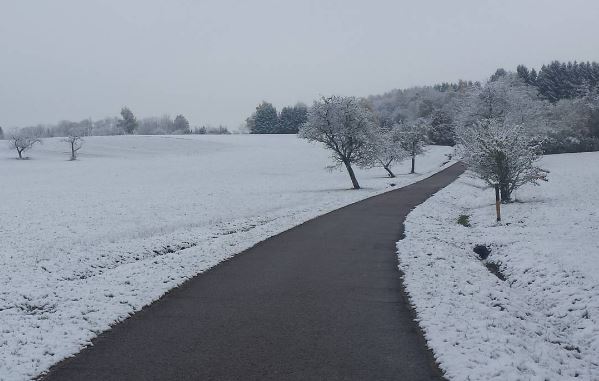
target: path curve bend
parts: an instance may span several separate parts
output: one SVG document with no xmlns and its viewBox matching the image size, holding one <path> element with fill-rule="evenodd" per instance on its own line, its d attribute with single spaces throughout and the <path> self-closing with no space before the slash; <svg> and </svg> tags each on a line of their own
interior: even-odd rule
<svg viewBox="0 0 599 381">
<path fill-rule="evenodd" d="M 403 220 L 413 208 L 456 179 L 464 170 L 460 164 L 456 164 L 420 182 L 358 202 L 314 219 L 266 240 L 188 281 L 152 304 L 93 340 L 93 345 L 53 367 L 43 380 L 392 380 L 429 380 L 442 379 L 403 293 L 396 255 L 396 243 L 403 235 Z"/>
</svg>

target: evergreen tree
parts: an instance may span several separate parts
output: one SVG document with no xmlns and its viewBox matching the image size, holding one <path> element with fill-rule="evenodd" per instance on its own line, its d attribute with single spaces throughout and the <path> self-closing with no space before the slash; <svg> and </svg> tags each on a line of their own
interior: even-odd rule
<svg viewBox="0 0 599 381">
<path fill-rule="evenodd" d="M 490 81 L 493 82 L 506 75 L 507 74 L 506 70 L 502 68 L 498 68 L 494 74 L 490 77 Z"/>
<path fill-rule="evenodd" d="M 133 134 L 138 127 L 138 123 L 134 115 L 131 110 L 127 107 L 122 107 L 121 114 L 122 118 L 118 122 L 118 127 L 122 129 L 125 134 Z"/>
<path fill-rule="evenodd" d="M 534 85 L 536 85 L 537 79 L 537 72 L 533 67 L 530 71 L 529 76 L 529 84 Z"/>
<path fill-rule="evenodd" d="M 297 131 L 294 131 L 294 118 L 293 107 L 289 106 L 285 106 L 281 111 L 279 119 L 279 133 L 297 133 Z"/>
<path fill-rule="evenodd" d="M 299 103 L 292 107 L 288 106 L 283 108 L 280 114 L 279 120 L 279 124 L 278 133 L 289 134 L 294 134 L 298 133 L 299 129 L 307 120 L 307 115 L 308 111 L 306 105 Z"/>
<path fill-rule="evenodd" d="M 279 121 L 276 109 L 273 105 L 265 101 L 256 107 L 256 112 L 249 118 L 248 122 L 248 126 L 252 134 L 266 134 L 277 133 L 279 126 Z"/>
<path fill-rule="evenodd" d="M 187 134 L 191 132 L 189 121 L 182 115 L 180 114 L 175 117 L 173 124 L 173 130 L 176 132 Z"/>
</svg>

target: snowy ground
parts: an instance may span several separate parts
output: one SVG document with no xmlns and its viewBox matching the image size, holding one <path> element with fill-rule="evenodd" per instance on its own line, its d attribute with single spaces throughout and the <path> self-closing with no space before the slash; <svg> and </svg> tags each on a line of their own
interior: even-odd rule
<svg viewBox="0 0 599 381">
<path fill-rule="evenodd" d="M 443 369 L 450 380 L 599 380 L 599 191 L 599 152 L 548 156 L 542 159 L 542 167 L 550 170 L 549 182 L 537 187 L 530 186 L 516 192 L 518 203 L 503 206 L 503 223 L 495 223 L 494 191 L 476 187 L 483 185 L 466 174 L 416 209 L 407 217 L 406 238 L 398 243 L 400 267 L 405 273 L 406 287 L 428 341 Z M 507 280 L 503 281 L 492 274 L 472 250 L 476 244 L 490 244 L 492 251 L 487 261 L 498 264 Z M 471 228 L 458 225 L 457 219 L 460 214 L 470 215 Z"/>
<path fill-rule="evenodd" d="M 405 185 L 438 171 L 451 148 L 432 146 L 425 156 L 417 160 L 418 175 L 402 175 L 395 179 L 385 178 L 383 169 L 358 170 L 357 175 L 364 189 L 359 191 L 349 190 L 350 182 L 345 172 L 327 172 L 328 153 L 293 136 L 218 136 L 154 137 L 129 136 L 87 138 L 79 161 L 68 161 L 66 144 L 57 139 L 49 139 L 29 152 L 30 160 L 18 161 L 4 143 L 0 142 L 0 351 L 0 380 L 24 380 L 39 374 L 61 359 L 77 352 L 98 334 L 194 275 L 266 238 L 314 217 L 344 205 L 393 188 L 389 184 Z M 408 172 L 406 163 L 395 168 L 399 174 Z"/>
</svg>

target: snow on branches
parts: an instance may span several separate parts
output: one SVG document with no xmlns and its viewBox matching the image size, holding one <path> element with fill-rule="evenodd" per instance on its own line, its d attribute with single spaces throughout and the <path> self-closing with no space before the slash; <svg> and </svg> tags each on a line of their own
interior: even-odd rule
<svg viewBox="0 0 599 381">
<path fill-rule="evenodd" d="M 412 122 L 406 123 L 402 123 L 397 126 L 399 136 L 399 140 L 401 148 L 408 153 L 412 161 L 410 174 L 415 173 L 415 160 L 416 156 L 424 152 L 424 147 L 428 139 L 429 127 L 426 120 L 422 118 L 419 118 Z"/>
<path fill-rule="evenodd" d="M 495 119 L 486 119 L 460 129 L 458 139 L 463 160 L 473 172 L 490 185 L 499 187 L 502 202 L 511 202 L 511 195 L 514 190 L 527 183 L 537 184 L 541 180 L 547 181 L 546 176 L 548 172 L 536 166 L 535 163 L 542 155 L 540 144 L 525 134 L 523 125 L 502 122 Z"/>
<path fill-rule="evenodd" d="M 41 143 L 41 140 L 33 137 L 27 136 L 12 136 L 9 140 L 9 147 L 16 150 L 18 154 L 18 159 L 24 159 L 22 153 L 32 148 L 35 143 Z"/>
<path fill-rule="evenodd" d="M 402 136 L 399 124 L 395 124 L 389 128 L 381 128 L 377 133 L 372 135 L 372 141 L 370 142 L 371 152 L 370 156 L 362 165 L 370 166 L 374 167 L 379 166 L 385 169 L 390 177 L 394 179 L 395 175 L 391 168 L 392 164 L 401 161 L 409 155 L 408 151 L 404 150 L 402 146 Z"/>
<path fill-rule="evenodd" d="M 371 158 L 371 147 L 369 143 L 373 141 L 377 126 L 376 118 L 364 100 L 353 97 L 331 96 L 324 97 L 314 102 L 308 113 L 308 119 L 299 132 L 298 136 L 309 141 L 320 142 L 328 149 L 332 151 L 332 157 L 336 166 L 344 165 L 347 170 L 355 190 L 360 188 L 351 164 L 362 165 Z"/>
<path fill-rule="evenodd" d="M 80 136 L 76 135 L 71 135 L 61 140 L 64 142 L 69 144 L 71 157 L 70 159 L 71 161 L 76 160 L 78 155 L 78 151 L 82 148 L 83 144 L 83 140 Z"/>
</svg>

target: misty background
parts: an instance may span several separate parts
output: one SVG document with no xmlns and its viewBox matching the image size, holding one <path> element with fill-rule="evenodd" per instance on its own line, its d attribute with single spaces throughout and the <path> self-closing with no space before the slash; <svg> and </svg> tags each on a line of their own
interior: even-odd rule
<svg viewBox="0 0 599 381">
<path fill-rule="evenodd" d="M 100 118 L 118 114 L 122 106 L 128 106 L 139 116 L 184 114 L 192 124 L 224 124 L 235 130 L 253 111 L 260 101 L 267 100 L 278 107 L 300 101 L 308 103 L 320 95 L 334 94 L 364 96 L 417 85 L 427 85 L 460 79 L 483 80 L 498 67 L 512 68 L 521 63 L 534 68 L 554 60 L 598 61 L 599 3 L 590 0 L 560 1 L 346 1 L 183 1 L 104 1 L 94 0 L 16 1 L 0 0 L 0 126 L 11 127 L 57 122 L 62 119 Z"/>
</svg>

